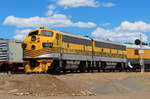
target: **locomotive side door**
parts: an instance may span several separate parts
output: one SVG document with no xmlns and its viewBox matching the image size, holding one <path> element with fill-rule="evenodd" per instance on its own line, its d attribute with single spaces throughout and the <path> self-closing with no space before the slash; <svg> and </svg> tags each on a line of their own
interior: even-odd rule
<svg viewBox="0 0 150 99">
<path fill-rule="evenodd" d="M 57 48 L 60 48 L 60 36 L 57 32 L 56 36 L 57 44 Z"/>
<path fill-rule="evenodd" d="M 58 49 L 57 47 L 58 50 L 59 56 L 60 54 L 59 59 L 59 68 L 62 68 L 63 65 L 62 60 L 63 51 L 62 48 L 62 34 L 58 33 L 56 34 L 57 44 Z"/>
<path fill-rule="evenodd" d="M 58 33 L 56 35 L 57 45 L 58 50 L 59 48 L 59 53 L 62 47 L 62 35 Z"/>
</svg>

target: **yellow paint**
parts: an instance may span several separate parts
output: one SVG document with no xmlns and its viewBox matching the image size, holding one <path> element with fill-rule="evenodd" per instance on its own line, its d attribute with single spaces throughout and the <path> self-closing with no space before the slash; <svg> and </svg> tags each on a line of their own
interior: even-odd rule
<svg viewBox="0 0 150 99">
<path fill-rule="evenodd" d="M 131 59 L 129 58 L 134 59 L 139 59 L 140 57 L 140 55 L 135 55 L 135 49 L 131 48 L 127 48 L 126 51 L 127 49 L 127 58 Z M 143 55 L 142 53 L 142 57 L 145 59 L 149 59 L 150 57 L 150 50 L 146 49 L 143 49 L 144 53 Z M 140 50 L 139 48 L 138 50 Z M 137 50 L 137 49 L 136 48 L 136 50 Z"/>
<path fill-rule="evenodd" d="M 40 65 L 34 68 L 30 67 L 30 62 L 28 61 L 24 61 L 26 62 L 25 69 L 25 70 L 27 73 L 32 72 L 43 72 L 48 71 L 48 67 L 51 66 L 51 65 L 53 61 L 54 60 L 36 60 L 41 63 L 40 64 Z"/>
</svg>

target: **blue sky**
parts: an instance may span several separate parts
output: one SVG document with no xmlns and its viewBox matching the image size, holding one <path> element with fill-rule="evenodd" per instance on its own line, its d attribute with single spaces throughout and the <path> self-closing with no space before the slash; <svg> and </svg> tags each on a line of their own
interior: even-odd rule
<svg viewBox="0 0 150 99">
<path fill-rule="evenodd" d="M 143 41 L 150 42 L 150 14 L 149 12 L 150 6 L 149 7 L 150 1 L 148 0 L 2 0 L 0 4 L 1 9 L 0 10 L 0 38 L 4 38 L 13 39 L 23 40 L 26 35 L 30 30 L 38 28 L 43 25 L 47 28 L 74 33 L 75 34 L 83 36 L 87 35 L 94 38 L 104 39 L 108 39 L 119 42 L 132 42 L 139 37 L 139 33 L 142 33 Z"/>
</svg>

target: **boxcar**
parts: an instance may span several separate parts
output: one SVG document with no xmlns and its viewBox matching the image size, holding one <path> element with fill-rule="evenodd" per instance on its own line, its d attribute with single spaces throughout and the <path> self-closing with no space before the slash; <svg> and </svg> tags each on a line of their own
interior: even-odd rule
<svg viewBox="0 0 150 99">
<path fill-rule="evenodd" d="M 23 56 L 22 45 L 21 41 L 12 40 L 4 39 L 0 39 L 0 70 L 1 72 L 14 71 L 18 71 L 20 69 L 24 69 L 23 66 L 23 59 L 22 61 Z"/>
</svg>

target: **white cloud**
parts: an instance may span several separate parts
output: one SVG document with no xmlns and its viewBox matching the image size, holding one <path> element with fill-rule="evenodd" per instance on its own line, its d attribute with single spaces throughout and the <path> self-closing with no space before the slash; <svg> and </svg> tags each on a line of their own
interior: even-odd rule
<svg viewBox="0 0 150 99">
<path fill-rule="evenodd" d="M 46 16 L 49 16 L 53 14 L 53 10 L 57 8 L 56 7 L 55 5 L 49 5 L 48 7 L 48 11 L 46 12 Z"/>
<path fill-rule="evenodd" d="M 115 6 L 115 4 L 110 2 L 106 3 L 101 3 L 100 6 L 105 7 L 111 7 Z"/>
<path fill-rule="evenodd" d="M 33 29 L 24 29 L 22 30 L 16 30 L 16 32 L 14 33 L 21 34 L 26 34 Z"/>
<path fill-rule="evenodd" d="M 49 27 L 74 27 L 87 28 L 91 28 L 96 26 L 96 24 L 92 22 L 79 22 L 81 21 L 74 23 L 66 16 L 62 14 L 54 14 L 53 16 L 45 17 L 41 17 L 37 16 L 28 18 L 23 18 L 12 16 L 8 16 L 3 23 L 5 25 L 11 26 L 15 26 L 19 28 L 23 28 L 25 27 L 29 28 L 30 27 L 38 28 L 42 26 Z"/>
<path fill-rule="evenodd" d="M 138 38 L 140 37 L 139 31 L 140 32 L 142 33 L 142 39 L 143 41 L 147 41 L 147 36 L 143 33 L 145 32 L 149 32 L 150 30 L 150 24 L 147 24 L 143 22 L 136 22 L 132 23 L 127 21 L 125 21 L 121 23 L 121 25 L 113 29 L 105 29 L 100 27 L 96 29 L 96 30 L 92 32 L 92 36 L 96 38 L 107 39 L 111 39 L 111 40 L 124 42 L 133 41 Z"/>
<path fill-rule="evenodd" d="M 62 6 L 64 6 L 66 8 L 70 7 L 73 8 L 83 6 L 96 7 L 100 6 L 99 5 L 99 2 L 95 0 L 57 0 L 57 5 Z"/>
<path fill-rule="evenodd" d="M 105 27 L 106 26 L 112 25 L 109 23 L 103 23 L 105 24 L 100 24 L 100 25 Z"/>
<path fill-rule="evenodd" d="M 120 30 L 126 30 L 136 32 L 146 32 L 150 31 L 150 24 L 148 24 L 144 22 L 140 21 L 132 23 L 127 21 L 123 21 L 125 22 L 122 22 L 120 26 L 115 29 L 119 31 Z"/>
<path fill-rule="evenodd" d="M 30 29 L 24 29 L 22 30 L 16 30 L 15 34 L 16 33 L 16 35 L 14 37 L 14 39 L 18 40 L 22 40 L 26 37 L 27 33 L 30 33 L 28 32 L 32 30 Z"/>
<path fill-rule="evenodd" d="M 111 2 L 105 3 L 98 2 L 98 0 L 57 0 L 56 4 L 59 6 L 63 6 L 65 8 L 73 8 L 86 6 L 91 7 L 100 7 L 98 6 L 105 7 L 111 7 L 115 6 L 115 4 Z"/>
<path fill-rule="evenodd" d="M 84 23 L 86 22 L 78 22 L 73 25 L 81 28 L 88 28 L 95 27 L 97 25 L 94 23 L 90 22 Z"/>
</svg>

